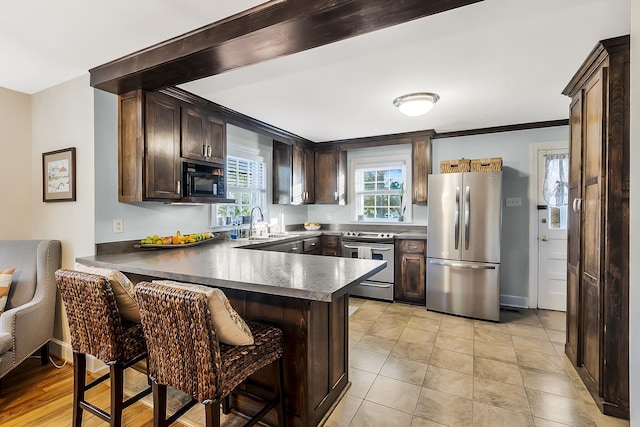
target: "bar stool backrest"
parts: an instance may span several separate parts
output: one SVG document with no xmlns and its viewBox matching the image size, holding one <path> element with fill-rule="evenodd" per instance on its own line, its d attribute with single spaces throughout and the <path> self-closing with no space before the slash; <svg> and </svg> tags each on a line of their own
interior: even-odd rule
<svg viewBox="0 0 640 427">
<path fill-rule="evenodd" d="M 220 345 L 217 338 L 206 296 L 204 293 L 157 283 L 141 282 L 136 287 L 136 298 L 140 307 L 141 320 L 147 343 L 149 362 L 149 375 L 159 383 L 168 385 L 190 395 L 200 402 L 220 399 L 224 376 L 220 354 Z"/>
<path fill-rule="evenodd" d="M 108 365 L 124 358 L 124 353 L 127 346 L 123 334 L 123 326 L 116 302 L 115 296 L 110 283 L 106 277 L 70 270 L 58 270 L 55 274 L 58 287 L 66 310 L 70 331 L 72 349 L 77 352 L 93 355 Z"/>
</svg>

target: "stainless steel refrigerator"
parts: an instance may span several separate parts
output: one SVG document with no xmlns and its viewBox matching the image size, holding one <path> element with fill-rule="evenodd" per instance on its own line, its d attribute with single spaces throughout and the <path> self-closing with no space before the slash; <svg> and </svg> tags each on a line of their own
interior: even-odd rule
<svg viewBox="0 0 640 427">
<path fill-rule="evenodd" d="M 469 172 L 467 173 L 433 174 L 428 177 L 428 223 L 426 301 L 427 309 L 475 318 L 499 321 L 500 260 L 502 199 L 502 172 Z"/>
</svg>

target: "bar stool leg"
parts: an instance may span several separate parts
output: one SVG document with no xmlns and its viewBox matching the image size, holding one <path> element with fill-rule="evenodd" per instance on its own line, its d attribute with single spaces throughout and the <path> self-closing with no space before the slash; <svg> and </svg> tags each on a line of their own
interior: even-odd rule
<svg viewBox="0 0 640 427">
<path fill-rule="evenodd" d="M 220 402 L 221 401 L 217 400 L 210 403 L 204 404 L 205 410 L 206 423 L 206 427 L 220 427 Z"/>
<path fill-rule="evenodd" d="M 86 380 L 86 355 L 82 353 L 73 352 L 74 387 L 73 392 L 73 427 L 82 427 L 82 410 L 79 402 L 84 401 Z"/>
<path fill-rule="evenodd" d="M 111 407 L 110 416 L 110 427 L 122 427 L 122 418 L 124 394 L 123 392 L 124 382 L 124 366 L 120 363 L 115 363 L 111 365 L 110 370 Z"/>
<path fill-rule="evenodd" d="M 222 400 L 222 413 L 226 415 L 230 413 L 230 395 L 226 395 Z"/>
<path fill-rule="evenodd" d="M 167 394 L 167 385 L 158 384 L 156 381 L 152 381 L 153 407 L 153 427 L 164 427 L 167 425 L 166 420 Z"/>
</svg>

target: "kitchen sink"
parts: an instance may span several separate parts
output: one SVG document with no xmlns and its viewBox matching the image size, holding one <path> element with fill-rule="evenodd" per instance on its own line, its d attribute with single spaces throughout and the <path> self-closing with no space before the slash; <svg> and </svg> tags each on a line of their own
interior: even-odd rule
<svg viewBox="0 0 640 427">
<path fill-rule="evenodd" d="M 290 237 L 293 238 L 298 237 L 300 236 L 296 234 L 282 233 L 272 233 L 268 235 L 271 238 L 286 238 Z"/>
<path fill-rule="evenodd" d="M 264 236 L 255 236 L 243 238 L 237 240 L 260 241 L 265 241 L 263 242 L 271 241 L 275 241 L 280 239 L 289 238 L 295 238 L 300 236 L 296 234 L 280 233 L 271 233 Z"/>
</svg>

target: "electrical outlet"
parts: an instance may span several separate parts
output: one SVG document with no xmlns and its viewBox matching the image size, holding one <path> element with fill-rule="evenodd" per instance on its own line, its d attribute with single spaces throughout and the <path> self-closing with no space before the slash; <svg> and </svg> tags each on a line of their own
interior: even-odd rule
<svg viewBox="0 0 640 427">
<path fill-rule="evenodd" d="M 521 198 L 517 197 L 507 197 L 506 200 L 506 206 L 509 207 L 517 207 L 521 206 Z"/>
<path fill-rule="evenodd" d="M 327 213 L 327 219 L 329 222 L 332 218 L 332 214 L 331 213 Z"/>
<path fill-rule="evenodd" d="M 113 222 L 113 233 L 123 233 L 123 220 L 121 219 L 114 219 Z"/>
</svg>

